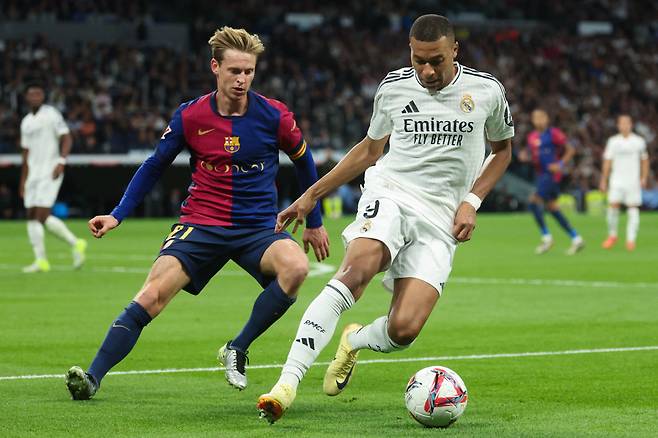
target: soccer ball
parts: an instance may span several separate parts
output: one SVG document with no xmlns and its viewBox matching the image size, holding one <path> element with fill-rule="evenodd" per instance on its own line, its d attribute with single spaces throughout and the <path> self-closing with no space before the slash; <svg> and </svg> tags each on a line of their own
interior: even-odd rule
<svg viewBox="0 0 658 438">
<path fill-rule="evenodd" d="M 448 427 L 460 417 L 466 408 L 468 399 L 467 389 L 463 381 L 457 373 L 447 367 L 439 366 L 432 366 L 420 370 L 409 379 L 405 393 L 405 402 L 410 415 L 421 424 L 428 427 Z"/>
</svg>

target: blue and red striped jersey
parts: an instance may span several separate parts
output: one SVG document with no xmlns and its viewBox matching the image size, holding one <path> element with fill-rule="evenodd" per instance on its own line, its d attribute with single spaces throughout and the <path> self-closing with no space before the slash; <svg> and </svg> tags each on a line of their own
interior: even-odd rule
<svg viewBox="0 0 658 438">
<path fill-rule="evenodd" d="M 181 222 L 204 225 L 274 227 L 278 209 L 275 182 L 279 164 L 279 150 L 285 151 L 295 164 L 303 190 L 318 180 L 310 151 L 295 120 L 294 116 L 283 103 L 249 91 L 247 112 L 241 116 L 223 116 L 217 111 L 216 91 L 180 105 L 158 143 L 154 154 L 144 162 L 129 185 L 120 203 L 111 214 L 121 221 L 143 198 L 146 192 L 151 189 L 164 167 L 168 166 L 185 147 L 191 155 L 192 180 L 188 190 L 188 195 L 181 205 Z M 318 227 L 323 223 L 318 205 L 307 218 L 309 228 Z"/>
<path fill-rule="evenodd" d="M 558 128 L 550 127 L 542 132 L 535 130 L 528 134 L 527 138 L 527 142 L 530 153 L 531 159 L 534 165 L 537 175 L 542 175 L 549 172 L 548 167 L 551 163 L 559 162 L 564 152 L 565 146 L 567 142 L 567 138 L 563 131 Z M 553 174 L 554 181 L 559 182 L 562 176 L 560 172 Z"/>
</svg>

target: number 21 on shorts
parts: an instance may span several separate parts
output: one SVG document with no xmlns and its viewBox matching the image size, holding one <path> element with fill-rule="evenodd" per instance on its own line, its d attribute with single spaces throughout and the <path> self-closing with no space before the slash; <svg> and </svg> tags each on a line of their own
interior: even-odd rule
<svg viewBox="0 0 658 438">
<path fill-rule="evenodd" d="M 165 240 L 175 239 L 176 238 L 180 240 L 184 240 L 194 229 L 192 226 L 176 225 L 171 232 L 167 237 Z M 176 236 L 176 234 L 182 231 L 184 228 L 185 230 L 180 236 Z"/>
</svg>

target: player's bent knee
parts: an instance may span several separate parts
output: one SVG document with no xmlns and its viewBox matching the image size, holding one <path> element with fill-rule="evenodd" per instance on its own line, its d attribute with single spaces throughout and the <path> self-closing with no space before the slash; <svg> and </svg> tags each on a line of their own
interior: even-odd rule
<svg viewBox="0 0 658 438">
<path fill-rule="evenodd" d="M 279 283 L 286 294 L 291 295 L 295 295 L 298 289 L 308 275 L 309 271 L 309 267 L 308 260 L 305 258 L 296 258 L 291 261 L 282 272 L 279 273 L 278 278 Z"/>
<path fill-rule="evenodd" d="M 158 287 L 157 282 L 147 282 L 137 295 L 134 300 L 143 307 L 152 318 L 154 318 L 162 312 L 168 301 L 163 298 L 163 294 L 160 287 Z"/>
</svg>

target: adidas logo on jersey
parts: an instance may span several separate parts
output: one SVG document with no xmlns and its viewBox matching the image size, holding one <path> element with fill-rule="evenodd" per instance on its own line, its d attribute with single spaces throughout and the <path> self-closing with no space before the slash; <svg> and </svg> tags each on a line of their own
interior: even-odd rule
<svg viewBox="0 0 658 438">
<path fill-rule="evenodd" d="M 312 338 L 299 338 L 295 340 L 295 342 L 299 342 L 313 350 L 315 350 L 314 345 L 314 339 Z"/>
<path fill-rule="evenodd" d="M 413 100 L 409 102 L 402 111 L 403 114 L 416 113 L 420 112 L 414 101 Z"/>
</svg>

